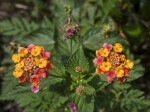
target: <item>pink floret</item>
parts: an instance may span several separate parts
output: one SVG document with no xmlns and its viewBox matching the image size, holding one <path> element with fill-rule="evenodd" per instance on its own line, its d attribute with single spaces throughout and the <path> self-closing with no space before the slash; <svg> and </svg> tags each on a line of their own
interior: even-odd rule
<svg viewBox="0 0 150 112">
<path fill-rule="evenodd" d="M 110 70 L 110 71 L 106 73 L 108 83 L 109 82 L 110 83 L 114 80 L 115 76 L 115 71 L 114 70 Z"/>
<path fill-rule="evenodd" d="M 39 85 L 31 85 L 31 91 L 35 93 L 39 92 Z"/>
<path fill-rule="evenodd" d="M 109 50 L 109 51 L 112 50 L 113 46 L 114 45 L 109 44 L 109 45 L 106 43 L 104 43 L 103 46 L 105 48 Z"/>
<path fill-rule="evenodd" d="M 35 45 L 34 44 L 30 44 L 27 49 L 29 53 L 30 51 L 31 53 L 32 47 L 33 49 Z"/>
</svg>

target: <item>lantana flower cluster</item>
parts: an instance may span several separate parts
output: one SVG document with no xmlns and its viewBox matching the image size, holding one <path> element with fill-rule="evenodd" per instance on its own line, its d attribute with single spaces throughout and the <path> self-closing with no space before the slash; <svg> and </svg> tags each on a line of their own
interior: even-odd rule
<svg viewBox="0 0 150 112">
<path fill-rule="evenodd" d="M 48 70 L 50 70 L 54 67 L 53 66 L 50 61 L 47 60 L 50 58 L 50 52 L 45 52 L 43 47 L 41 46 L 36 46 L 32 44 L 31 43 L 28 47 L 28 48 L 21 47 L 18 49 L 18 53 L 13 55 L 12 57 L 12 61 L 13 60 L 15 64 L 16 62 L 15 68 L 15 72 L 14 70 L 13 75 L 14 77 L 19 79 L 19 83 L 25 83 L 23 82 L 32 83 L 31 87 L 31 91 L 33 91 L 35 93 L 39 91 L 39 88 L 40 78 L 47 78 L 49 75 Z"/>
<path fill-rule="evenodd" d="M 74 23 L 73 19 L 69 18 L 68 18 L 66 22 L 65 20 L 65 24 L 64 27 L 61 28 L 60 31 L 63 35 L 63 39 L 65 40 L 66 39 L 71 39 L 75 37 L 75 36 L 79 36 L 79 34 L 80 30 L 79 25 Z"/>
<path fill-rule="evenodd" d="M 98 50 L 96 50 L 96 57 L 93 61 L 93 63 L 97 65 L 96 72 L 97 75 L 106 73 L 106 77 L 108 82 L 111 83 L 115 78 L 116 77 L 117 77 L 117 81 L 120 83 L 122 83 L 124 79 L 124 78 L 128 78 L 129 76 L 129 70 L 133 68 L 134 64 L 129 59 L 125 59 L 125 55 L 120 53 L 123 51 L 123 48 L 121 44 L 120 43 L 116 43 L 114 46 L 110 44 L 109 46 L 107 43 L 104 43 L 103 48 L 101 48 Z"/>
</svg>

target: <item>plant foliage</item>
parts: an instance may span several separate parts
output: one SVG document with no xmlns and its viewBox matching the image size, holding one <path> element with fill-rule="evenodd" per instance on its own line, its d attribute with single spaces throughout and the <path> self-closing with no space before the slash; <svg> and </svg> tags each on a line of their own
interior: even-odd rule
<svg viewBox="0 0 150 112">
<path fill-rule="evenodd" d="M 122 10 L 119 9 L 118 6 L 114 7 L 117 3 L 117 0 L 79 0 L 81 1 L 73 0 L 52 0 L 49 9 L 52 15 L 48 16 L 44 15 L 39 22 L 32 18 L 34 21 L 28 21 L 24 18 L 12 17 L 11 20 L 5 19 L 0 22 L 0 31 L 2 35 L 2 42 L 6 44 L 13 40 L 17 40 L 23 46 L 27 46 L 32 43 L 39 46 L 44 46 L 45 49 L 51 52 L 51 63 L 53 63 L 54 67 L 53 69 L 49 71 L 50 76 L 48 78 L 40 80 L 40 91 L 35 94 L 30 91 L 30 84 L 20 84 L 13 76 L 14 65 L 11 65 L 8 69 L 8 73 L 6 73 L 3 79 L 0 100 L 12 100 L 16 102 L 21 107 L 25 107 L 24 112 L 70 112 L 69 107 L 69 103 L 72 102 L 75 104 L 76 109 L 80 112 L 127 112 L 131 111 L 136 112 L 144 111 L 146 112 L 150 103 L 144 96 L 144 92 L 140 90 L 140 87 L 136 85 L 135 81 L 143 75 L 145 70 L 140 64 L 140 59 L 136 59 L 131 53 L 129 47 L 130 42 L 134 43 L 135 38 L 138 42 L 136 46 L 140 46 L 145 39 L 144 30 L 142 25 L 134 24 L 129 24 L 132 26 L 125 26 L 124 32 L 131 37 L 135 37 L 131 39 L 125 37 L 121 37 L 119 33 L 121 29 L 114 28 L 113 20 L 118 22 L 118 20 L 121 24 L 125 24 L 125 21 L 121 15 Z M 109 83 L 106 79 L 106 74 L 102 75 L 96 75 L 93 60 L 95 56 L 95 51 L 101 48 L 104 43 L 113 44 L 120 42 L 124 47 L 124 52 L 129 59 L 133 61 L 135 65 L 133 69 L 129 72 L 130 76 L 127 80 L 120 84 L 116 81 Z M 74 18 L 74 21 L 79 24 L 80 28 L 80 37 L 76 37 L 71 40 L 63 40 L 59 29 L 63 28 L 64 22 L 67 18 Z M 12 53 L 9 53 L 8 47 L 3 49 L 7 55 L 3 60 L 1 64 L 12 64 L 11 57 Z M 83 96 L 78 96 L 76 92 L 77 86 L 84 86 L 86 91 Z M 38 10 L 34 7 L 32 14 L 33 17 L 38 18 L 38 14 L 42 8 Z M 69 6 L 71 10 L 69 13 L 64 10 L 64 5 Z M 144 8 L 142 5 L 142 11 L 149 6 L 144 1 Z M 142 12 L 142 15 L 148 18 L 147 13 L 149 12 Z M 104 29 L 105 26 L 111 26 L 111 29 Z M 35 2 L 36 6 L 38 6 L 39 2 Z M 140 39 L 136 39 L 139 35 L 140 35 Z M 77 71 L 79 67 L 81 71 Z M 38 0 L 42 2 L 42 0 Z"/>
</svg>

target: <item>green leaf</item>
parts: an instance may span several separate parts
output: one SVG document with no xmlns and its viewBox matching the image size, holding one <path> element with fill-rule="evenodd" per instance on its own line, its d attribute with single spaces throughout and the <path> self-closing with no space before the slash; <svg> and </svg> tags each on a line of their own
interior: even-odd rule
<svg viewBox="0 0 150 112">
<path fill-rule="evenodd" d="M 69 56 L 70 54 L 70 42 L 71 40 L 70 39 L 66 40 L 63 40 L 61 36 L 60 38 L 57 38 L 55 46 L 57 51 L 58 52 L 62 55 L 64 55 Z M 80 48 L 81 44 L 81 39 L 79 37 L 75 37 L 75 40 L 72 40 L 72 55 L 74 53 Z"/>
<path fill-rule="evenodd" d="M 89 63 L 84 54 L 83 50 L 82 49 L 80 50 L 69 58 L 69 59 L 66 66 L 67 67 L 67 71 L 71 74 L 75 76 L 79 75 L 79 73 L 75 71 L 77 66 L 79 66 L 83 68 L 84 69 L 84 73 L 85 72 L 89 71 Z"/>
<path fill-rule="evenodd" d="M 76 104 L 75 105 L 78 111 L 79 109 L 79 112 L 93 112 L 94 108 L 94 96 L 90 95 L 85 95 L 87 96 L 83 95 L 85 96 L 78 96 L 75 94 L 74 93 L 71 97 L 72 102 Z"/>
<path fill-rule="evenodd" d="M 105 43 L 111 44 L 120 43 L 124 45 L 129 45 L 129 41 L 128 43 L 127 39 L 123 38 L 119 35 L 117 34 L 119 33 L 114 33 L 110 34 L 111 35 L 107 38 L 104 38 L 101 42 L 100 44 L 101 46 Z"/>
<path fill-rule="evenodd" d="M 127 39 L 131 40 L 130 41 L 136 45 L 140 46 L 146 39 L 148 34 L 144 27 L 140 24 L 138 23 L 131 23 L 133 24 L 129 24 L 129 25 L 125 27 L 124 31 L 131 37 Z M 135 41 L 136 40 L 138 41 Z"/>
<path fill-rule="evenodd" d="M 50 110 L 55 110 L 60 107 L 62 107 L 64 103 L 68 100 L 68 97 L 60 95 L 60 94 L 54 92 L 44 91 L 42 92 L 35 93 L 31 92 L 19 93 L 7 96 L 7 97 L 11 97 L 10 96 L 14 98 L 14 100 L 18 103 L 16 104 L 20 104 L 18 105 L 22 107 L 26 106 L 26 110 L 24 110 L 28 112 L 27 110 L 33 110 L 33 112 L 46 112 Z"/>
<path fill-rule="evenodd" d="M 103 37 L 103 36 L 99 28 L 93 28 L 89 30 L 83 38 L 83 46 L 88 49 L 96 51 L 94 50 L 96 50 L 100 49 L 103 45 L 104 43 L 113 44 L 117 43 L 117 42 L 128 45 L 128 41 L 120 36 L 116 33 L 112 33 L 109 37 Z"/>
<path fill-rule="evenodd" d="M 33 32 L 32 32 L 26 36 L 22 38 L 21 42 L 27 45 L 32 44 L 39 46 L 43 46 L 46 50 L 51 51 L 52 54 L 54 52 L 52 52 L 54 49 L 54 43 L 55 43 L 53 39 L 53 33 L 51 29 L 39 29 L 37 30 Z"/>
<path fill-rule="evenodd" d="M 7 91 L 7 94 L 4 94 L 7 96 L 16 94 L 20 93 L 24 93 L 28 91 L 32 92 L 31 91 L 31 83 L 29 84 L 19 84 L 19 81 L 18 84 L 14 85 L 16 86 L 12 88 L 14 89 L 10 89 L 8 93 Z M 40 82 L 39 87 L 40 85 L 40 91 L 42 91 L 42 89 L 47 89 L 49 86 L 54 85 L 63 81 L 63 79 L 61 78 L 57 78 L 50 76 L 47 78 L 41 79 Z"/>
<path fill-rule="evenodd" d="M 92 19 L 94 22 L 95 11 L 96 13 L 96 7 L 94 6 L 90 6 L 88 9 L 88 15 L 91 21 Z"/>
<path fill-rule="evenodd" d="M 104 89 L 109 83 L 108 82 L 105 75 L 100 75 L 100 82 L 98 83 L 99 89 L 100 90 Z"/>
<path fill-rule="evenodd" d="M 90 27 L 94 25 L 94 22 L 93 21 L 86 18 L 83 18 L 80 23 L 80 27 L 83 29 L 80 31 L 81 38 L 85 38 L 84 37 L 87 32 L 88 31 L 92 28 Z"/>
<path fill-rule="evenodd" d="M 102 39 L 102 35 L 99 28 L 93 28 L 87 31 L 85 36 L 83 38 L 83 45 L 86 49 L 87 48 L 91 50 L 95 50 L 100 48 L 99 43 Z"/>
<path fill-rule="evenodd" d="M 113 85 L 113 87 L 117 90 L 125 90 L 131 88 L 131 85 L 129 84 L 122 83 L 118 83 L 116 80 Z"/>
<path fill-rule="evenodd" d="M 53 67 L 53 69 L 49 71 L 49 73 L 55 76 L 61 77 L 65 77 L 65 67 L 61 64 L 57 62 L 53 62 L 54 69 Z"/>
<path fill-rule="evenodd" d="M 109 12 L 113 9 L 112 8 L 115 4 L 117 0 L 110 0 L 112 1 L 107 0 L 107 1 L 102 2 L 104 3 L 100 2 L 103 4 L 101 4 L 103 8 L 103 10 L 106 15 L 110 13 Z"/>
<path fill-rule="evenodd" d="M 6 95 L 7 94 L 14 89 L 19 82 L 18 79 L 17 79 L 13 76 L 13 72 L 14 68 L 13 66 L 15 66 L 13 65 L 10 67 L 9 67 L 8 71 L 9 69 L 9 73 L 5 74 L 5 77 L 3 78 L 2 87 L 2 95 Z"/>
<path fill-rule="evenodd" d="M 53 26 L 52 20 L 51 22 L 50 19 L 46 16 L 44 16 L 43 23 L 43 27 L 46 28 L 52 28 Z"/>
<path fill-rule="evenodd" d="M 124 97 L 121 99 L 119 100 L 123 103 L 121 103 L 121 108 L 126 108 L 127 111 L 129 111 L 133 109 L 135 109 L 137 111 L 142 109 L 143 108 L 147 107 L 149 105 L 146 100 L 145 100 L 143 95 L 144 93 L 144 92 L 137 90 L 132 90 L 134 89 L 127 91 L 123 93 Z"/>
<path fill-rule="evenodd" d="M 106 81 L 106 76 L 104 75 L 98 75 L 92 74 L 95 75 L 91 80 L 91 81 L 88 82 L 88 84 L 95 88 L 96 91 L 101 91 L 102 90 L 109 84 L 107 80 Z"/>
<path fill-rule="evenodd" d="M 88 85 L 86 87 L 85 85 L 86 91 L 86 95 L 94 95 L 95 94 L 95 90 L 92 86 Z"/>
<path fill-rule="evenodd" d="M 9 21 L 10 20 L 4 20 L 1 22 L 0 23 L 0 28 L 2 31 L 4 35 L 9 36 L 17 36 L 13 38 L 16 38 L 14 39 L 20 40 L 22 37 L 23 36 L 37 29 L 38 29 L 39 26 L 33 22 L 31 23 L 33 24 L 29 24 L 24 18 L 19 19 L 17 18 L 13 18 Z"/>
<path fill-rule="evenodd" d="M 39 86 L 40 84 L 40 88 L 45 88 L 46 86 L 46 88 L 52 85 L 54 85 L 63 81 L 63 79 L 61 78 L 50 76 L 45 79 L 41 79 Z"/>
<path fill-rule="evenodd" d="M 68 16 L 67 15 L 67 14 L 64 10 L 64 5 L 67 5 L 71 7 L 72 8 L 73 8 L 74 2 L 73 0 L 62 0 L 64 1 L 54 0 L 56 1 L 52 1 L 52 5 L 51 8 L 52 12 L 55 17 L 56 18 L 60 18 Z M 59 3 L 59 4 L 58 5 L 58 3 Z M 69 14 L 68 13 L 68 15 L 69 15 Z"/>
<path fill-rule="evenodd" d="M 9 95 L 15 94 L 20 92 L 21 94 L 21 92 L 30 91 L 31 87 L 31 84 L 27 84 L 27 86 L 23 85 L 19 85 L 19 83 L 13 90 L 6 94 L 6 96 Z"/>
<path fill-rule="evenodd" d="M 94 108 L 94 96 L 85 96 L 87 97 L 82 97 L 79 102 L 78 106 L 78 110 L 82 112 L 93 112 Z M 88 108 L 87 109 L 87 107 L 88 107 Z"/>
<path fill-rule="evenodd" d="M 127 78 L 128 83 L 129 82 L 134 80 L 144 75 L 143 74 L 142 72 L 139 72 L 135 70 L 130 70 L 129 73 L 129 78 Z"/>
</svg>

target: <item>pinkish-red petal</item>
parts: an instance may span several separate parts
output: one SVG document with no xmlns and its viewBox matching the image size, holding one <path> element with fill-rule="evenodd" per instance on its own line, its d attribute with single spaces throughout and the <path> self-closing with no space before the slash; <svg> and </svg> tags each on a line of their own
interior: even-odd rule
<svg viewBox="0 0 150 112">
<path fill-rule="evenodd" d="M 113 46 L 114 45 L 109 44 L 111 45 L 109 45 L 106 47 L 108 50 L 112 50 Z"/>
<path fill-rule="evenodd" d="M 110 71 L 106 73 L 106 76 L 108 76 L 112 78 L 115 78 L 115 71 L 113 70 L 108 70 Z"/>
<path fill-rule="evenodd" d="M 97 65 L 97 59 L 96 57 L 93 61 L 93 63 Z"/>
<path fill-rule="evenodd" d="M 103 46 L 105 48 L 109 45 L 106 43 L 104 43 Z"/>
<path fill-rule="evenodd" d="M 48 59 L 46 54 L 45 51 L 42 50 L 40 56 L 42 58 L 46 59 L 47 60 Z"/>
<path fill-rule="evenodd" d="M 101 65 L 103 62 L 104 58 L 100 56 L 98 57 L 97 58 L 97 65 Z"/>
<path fill-rule="evenodd" d="M 46 54 L 47 58 L 50 58 L 50 54 L 51 56 L 50 52 L 49 52 L 44 53 Z"/>
<path fill-rule="evenodd" d="M 109 76 L 106 77 L 106 78 L 109 83 L 110 83 L 115 79 Z"/>
<path fill-rule="evenodd" d="M 27 49 L 29 53 L 30 51 L 31 53 L 32 47 L 33 49 L 35 45 L 34 44 L 30 44 Z"/>
<path fill-rule="evenodd" d="M 40 70 L 40 68 L 37 68 L 34 72 L 35 75 L 39 74 Z"/>
<path fill-rule="evenodd" d="M 41 78 L 46 78 L 47 74 L 46 76 L 46 72 L 42 72 L 41 74 Z"/>
<path fill-rule="evenodd" d="M 31 91 L 34 91 L 32 92 L 37 93 L 39 90 L 39 85 L 31 85 Z"/>
</svg>

